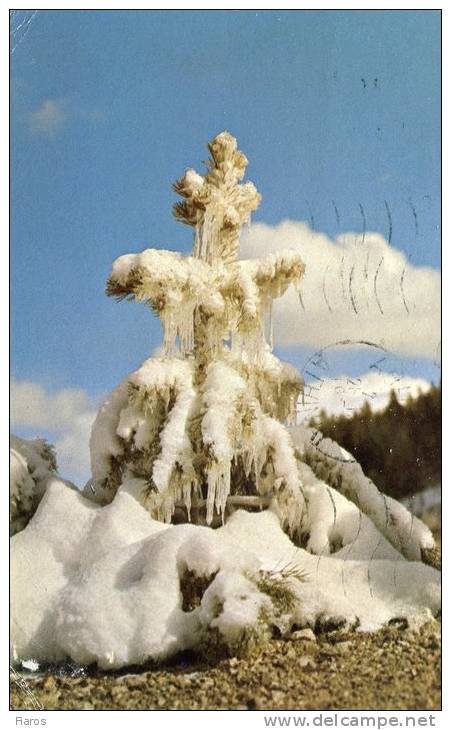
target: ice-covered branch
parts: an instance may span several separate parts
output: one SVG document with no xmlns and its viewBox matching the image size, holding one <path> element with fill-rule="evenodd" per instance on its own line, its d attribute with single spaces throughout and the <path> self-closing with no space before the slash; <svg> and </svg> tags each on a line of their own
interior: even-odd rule
<svg viewBox="0 0 451 730">
<path fill-rule="evenodd" d="M 242 226 L 250 221 L 250 213 L 258 207 L 261 197 L 252 183 L 238 184 L 244 175 L 248 162 L 244 154 L 237 149 L 236 139 L 227 132 L 221 132 L 208 146 L 211 156 L 207 164 L 209 171 L 203 177 L 190 168 L 174 185 L 174 190 L 185 200 L 175 204 L 173 211 L 176 219 L 196 229 L 194 253 L 195 257 L 210 262 L 221 260 L 229 263 L 236 259 L 239 245 L 239 236 Z"/>
<path fill-rule="evenodd" d="M 429 528 L 397 501 L 381 493 L 370 479 L 366 477 L 359 463 L 347 452 L 331 439 L 323 437 L 317 429 L 306 428 L 301 425 L 289 429 L 301 459 L 306 462 L 317 476 L 357 505 L 362 512 L 370 518 L 380 531 L 398 551 L 410 560 L 422 560 L 425 551 L 434 550 L 435 542 Z"/>
<path fill-rule="evenodd" d="M 213 354 L 218 354 L 223 342 L 234 335 L 245 337 L 246 343 L 254 342 L 254 348 L 259 349 L 264 342 L 263 331 L 263 318 L 272 300 L 283 295 L 290 284 L 299 285 L 304 271 L 304 266 L 298 254 L 291 251 L 282 251 L 263 259 L 235 262 L 226 266 L 219 260 L 212 265 L 192 257 L 184 257 L 174 252 L 149 249 L 139 254 L 130 254 L 119 257 L 115 262 L 107 286 L 107 293 L 119 299 L 130 298 L 147 303 L 161 318 L 165 334 L 165 348 L 168 355 L 174 354 L 176 337 L 179 339 L 182 354 L 193 350 L 196 338 L 195 319 L 197 314 L 199 319 L 206 318 L 208 323 L 207 338 Z M 202 331 L 201 340 L 205 339 L 206 332 Z"/>
</svg>

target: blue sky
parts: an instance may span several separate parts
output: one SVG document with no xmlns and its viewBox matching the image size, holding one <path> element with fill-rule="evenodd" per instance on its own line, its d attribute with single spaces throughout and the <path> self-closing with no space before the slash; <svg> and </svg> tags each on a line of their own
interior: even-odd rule
<svg viewBox="0 0 451 730">
<path fill-rule="evenodd" d="M 161 342 L 160 324 L 144 306 L 115 302 L 104 296 L 104 285 L 115 256 L 152 247 L 190 251 L 192 231 L 171 219 L 172 182 L 189 166 L 202 170 L 206 142 L 224 128 L 233 133 L 250 161 L 248 176 L 263 194 L 262 204 L 252 220 L 274 226 L 286 219 L 306 222 L 332 239 L 344 232 L 374 231 L 391 240 L 391 245 L 404 252 L 412 266 L 440 267 L 440 15 L 438 11 L 40 11 L 12 36 L 11 76 L 12 106 L 12 375 L 17 379 L 38 383 L 48 389 L 83 388 L 91 397 L 111 389 Z M 431 358 L 411 358 L 405 368 L 429 379 L 438 375 Z M 301 343 L 279 351 L 299 365 L 312 348 Z M 13 28 L 28 18 L 25 11 L 16 11 Z M 358 353 L 348 367 L 356 369 Z"/>
</svg>

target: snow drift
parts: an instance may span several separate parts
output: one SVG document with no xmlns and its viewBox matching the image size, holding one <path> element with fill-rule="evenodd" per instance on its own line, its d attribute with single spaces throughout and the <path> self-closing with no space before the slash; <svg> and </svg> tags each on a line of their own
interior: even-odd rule
<svg viewBox="0 0 451 730">
<path fill-rule="evenodd" d="M 169 525 L 153 520 L 136 498 L 142 491 L 142 480 L 131 480 L 120 487 L 111 503 L 102 507 L 57 481 L 50 484 L 36 512 L 26 528 L 12 538 L 12 653 L 16 660 L 48 662 L 70 659 L 83 665 L 95 662 L 102 668 L 118 668 L 163 659 L 187 648 L 223 655 L 257 648 L 276 629 L 284 634 L 292 628 L 334 623 L 366 631 L 376 629 L 393 618 L 405 618 L 415 626 L 433 617 L 440 608 L 440 575 L 434 568 L 404 558 L 354 504 L 316 478 L 307 465 L 302 466 L 309 517 L 307 549 L 296 546 L 282 530 L 276 507 L 255 514 L 238 510 L 218 529 L 190 524 Z M 195 590 L 200 585 L 196 602 L 187 603 L 187 592 Z"/>
</svg>

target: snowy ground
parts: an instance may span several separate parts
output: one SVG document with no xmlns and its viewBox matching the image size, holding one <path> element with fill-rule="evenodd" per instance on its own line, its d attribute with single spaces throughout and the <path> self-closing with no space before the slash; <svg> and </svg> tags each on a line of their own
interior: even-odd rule
<svg viewBox="0 0 451 730">
<path fill-rule="evenodd" d="M 302 631 L 286 640 L 273 639 L 258 657 L 223 659 L 208 666 L 190 653 L 180 654 L 169 664 L 158 669 L 145 667 L 136 672 L 105 673 L 74 667 L 48 667 L 37 672 L 15 671 L 11 677 L 11 708 L 16 710 L 33 709 L 143 709 L 190 709 L 194 710 L 233 709 L 277 710 L 367 709 L 434 710 L 441 708 L 441 654 L 440 625 L 434 622 L 423 627 L 418 631 L 408 631 L 400 622 L 370 634 L 332 630 L 312 635 Z M 420 516 L 429 524 L 435 526 L 434 537 L 440 542 L 440 512 L 433 508 Z"/>
<path fill-rule="evenodd" d="M 68 657 L 80 665 L 98 664 L 102 668 L 117 668 L 153 659 L 162 660 L 181 651 L 222 643 L 232 654 L 247 643 L 259 642 L 275 627 L 284 634 L 294 626 L 316 626 L 332 622 L 374 631 L 392 619 L 405 618 L 417 626 L 431 618 L 440 609 L 440 573 L 424 564 L 405 560 L 352 503 L 337 493 L 333 495 L 337 517 L 331 543 L 340 538 L 342 546 L 332 554 L 312 554 L 296 546 L 282 530 L 276 513 L 270 510 L 254 514 L 238 510 L 221 529 L 189 525 L 169 526 L 152 520 L 132 494 L 134 483 L 120 489 L 110 506 L 100 507 L 56 480 L 49 485 L 37 511 L 27 527 L 12 538 L 12 576 L 13 654 L 18 660 L 61 661 Z M 197 606 L 184 610 L 183 580 L 204 581 Z M 312 508 L 312 536 L 316 514 Z M 71 529 L 67 530 L 67 515 L 71 516 Z"/>
<path fill-rule="evenodd" d="M 424 523 L 410 521 L 409 540 L 399 542 L 391 524 L 382 522 L 378 505 L 366 500 L 373 510 L 373 521 L 352 502 L 316 477 L 305 463 L 301 469 L 308 508 L 309 551 L 296 546 L 281 529 L 276 507 L 260 514 L 238 511 L 219 529 L 189 525 L 168 526 L 151 519 L 139 500 L 140 479 L 122 486 L 111 504 L 102 507 L 83 497 L 70 483 L 59 480 L 52 467 L 51 456 L 40 441 L 31 448 L 15 440 L 13 495 L 20 518 L 17 534 L 12 538 L 12 646 L 11 706 L 15 709 L 387 709 L 437 709 L 440 705 L 440 625 L 432 618 L 440 608 L 440 573 L 416 560 L 406 560 L 399 549 L 413 551 L 412 537 L 427 542 L 433 538 Z M 420 515 L 439 539 L 438 489 L 431 489 L 405 507 Z M 328 471 L 329 478 L 365 484 L 358 465 L 345 459 Z M 325 439 L 313 456 L 332 446 Z M 38 508 L 30 502 L 36 494 L 41 501 Z M 160 667 L 148 669 L 154 659 Z M 244 645 L 249 656 L 240 656 Z M 25 471 L 28 456 L 32 467 Z"/>
</svg>

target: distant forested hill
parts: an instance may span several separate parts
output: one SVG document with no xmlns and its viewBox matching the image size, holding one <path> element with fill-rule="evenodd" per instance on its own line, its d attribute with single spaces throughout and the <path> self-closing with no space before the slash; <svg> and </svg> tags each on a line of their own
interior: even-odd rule
<svg viewBox="0 0 451 730">
<path fill-rule="evenodd" d="M 374 413 L 367 401 L 352 417 L 344 416 L 329 416 L 323 411 L 309 424 L 318 428 L 324 435 L 332 438 L 351 453 L 361 464 L 365 472 L 383 492 L 394 497 L 407 496 L 441 481 L 441 387 L 432 386 L 430 390 L 414 398 L 410 397 L 403 406 L 397 399 L 395 391 L 391 391 L 389 403 L 384 411 Z"/>
</svg>

